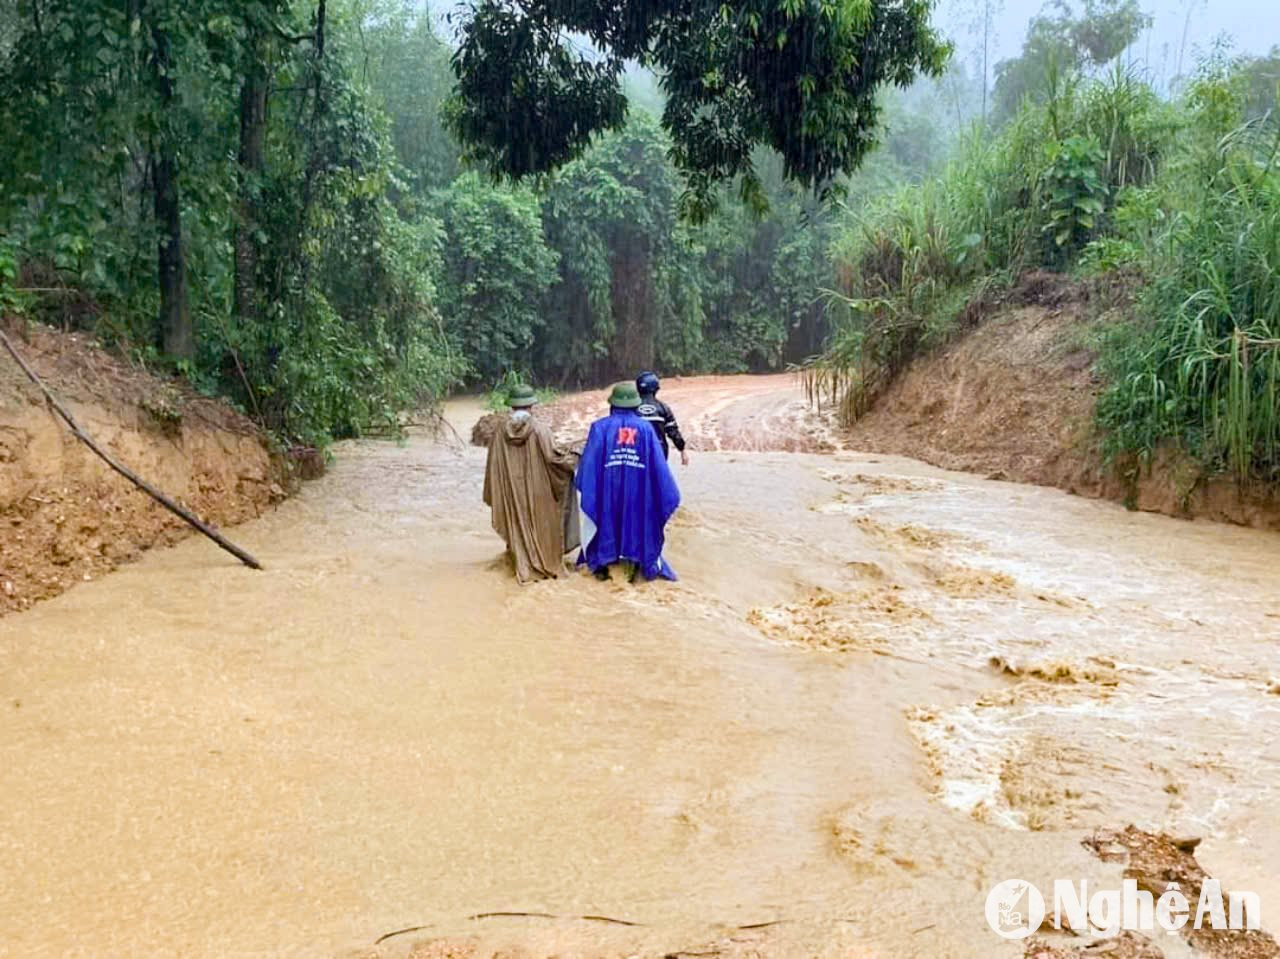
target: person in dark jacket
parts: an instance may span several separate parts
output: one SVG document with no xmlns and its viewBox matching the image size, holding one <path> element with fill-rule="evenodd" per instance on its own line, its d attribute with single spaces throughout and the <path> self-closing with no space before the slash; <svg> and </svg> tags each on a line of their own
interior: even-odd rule
<svg viewBox="0 0 1280 959">
<path fill-rule="evenodd" d="M 659 378 L 655 373 L 648 371 L 641 373 L 636 380 L 636 387 L 641 399 L 641 404 L 635 412 L 654 427 L 660 440 L 664 457 L 669 458 L 669 444 L 674 445 L 679 452 L 682 465 L 688 467 L 689 459 L 685 441 L 672 410 L 656 396 L 660 386 Z"/>
</svg>

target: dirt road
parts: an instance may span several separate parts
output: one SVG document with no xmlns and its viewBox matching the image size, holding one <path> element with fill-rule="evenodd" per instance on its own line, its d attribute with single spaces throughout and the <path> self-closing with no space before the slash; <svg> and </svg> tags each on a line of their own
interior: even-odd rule
<svg viewBox="0 0 1280 959">
<path fill-rule="evenodd" d="M 799 453 L 813 424 L 788 378 L 671 383 L 666 393 L 696 446 L 667 552 L 682 581 L 633 587 L 580 577 L 520 589 L 505 573 L 479 494 L 484 452 L 418 437 L 405 444 L 345 444 L 330 475 L 236 535 L 269 566 L 254 574 L 193 539 L 0 623 L 0 955 L 399 956 L 426 939 L 417 956 L 597 955 L 848 956 L 1013 959 L 1022 947 L 994 937 L 982 914 L 989 888 L 1003 879 L 1085 879 L 1118 886 L 1121 866 L 1099 861 L 1080 842 L 1096 828 L 1137 825 L 1205 837 L 1198 859 L 1231 888 L 1258 892 L 1268 926 L 1280 905 L 1279 738 L 1280 538 L 1253 531 L 1146 516 L 1049 490 L 992 482 L 879 455 Z M 459 402 L 450 414 L 468 429 L 478 410 Z M 568 402 L 585 419 L 600 396 Z M 1173 939 L 1159 944 L 1169 957 L 1191 954 Z"/>
<path fill-rule="evenodd" d="M 746 451 L 829 452 L 838 444 L 831 423 L 811 410 L 794 376 L 783 374 L 768 376 L 712 376 L 689 378 L 670 378 L 664 381 L 660 397 L 674 409 L 684 432 L 702 452 Z M 600 415 L 608 391 L 572 395 L 556 402 L 557 420 L 566 435 L 584 435 L 591 421 Z"/>
</svg>

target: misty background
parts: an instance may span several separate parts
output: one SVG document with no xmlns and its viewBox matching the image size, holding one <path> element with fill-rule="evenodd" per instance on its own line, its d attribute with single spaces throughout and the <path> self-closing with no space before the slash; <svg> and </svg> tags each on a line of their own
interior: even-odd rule
<svg viewBox="0 0 1280 959">
<path fill-rule="evenodd" d="M 1280 7 L 1267 0 L 1147 0 L 1141 7 L 1152 19 L 1151 25 L 1126 53 L 1126 62 L 1145 67 L 1154 83 L 1161 87 L 1194 68 L 1198 58 L 1209 53 L 1224 38 L 1232 52 L 1261 55 L 1280 45 Z M 956 57 L 976 74 L 981 75 L 984 22 L 989 16 L 988 85 L 994 84 L 996 64 L 1019 54 L 1031 19 L 1043 12 L 1056 12 L 1056 5 L 1039 0 L 941 0 L 935 14 L 937 24 L 956 42 Z M 1068 5 L 1077 12 L 1081 4 L 1073 3 Z"/>
</svg>

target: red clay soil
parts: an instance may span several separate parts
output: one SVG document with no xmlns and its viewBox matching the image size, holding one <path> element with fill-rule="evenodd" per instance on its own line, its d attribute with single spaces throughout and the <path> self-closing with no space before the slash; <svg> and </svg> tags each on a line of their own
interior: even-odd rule
<svg viewBox="0 0 1280 959">
<path fill-rule="evenodd" d="M 659 396 L 673 409 L 691 452 L 714 451 L 756 452 L 826 452 L 835 448 L 830 421 L 811 409 L 794 374 L 730 375 L 665 378 Z M 591 422 L 608 413 L 608 388 L 568 395 L 547 406 L 535 408 L 535 416 L 546 420 L 560 442 L 575 445 L 584 441 Z M 473 429 L 471 440 L 474 445 L 486 446 L 497 419 L 491 415 L 482 418 Z"/>
<path fill-rule="evenodd" d="M 1177 888 L 1189 902 L 1192 916 L 1196 915 L 1203 885 L 1211 878 L 1195 858 L 1195 852 L 1201 841 L 1197 838 L 1180 838 L 1161 833 L 1150 833 L 1131 825 L 1120 831 L 1105 830 L 1097 832 L 1083 842 L 1101 860 L 1125 863 L 1125 877 L 1133 879 L 1139 888 L 1151 894 L 1156 901 L 1170 889 Z M 1273 936 L 1262 930 L 1235 930 L 1213 929 L 1209 923 L 1198 930 L 1193 922 L 1183 927 L 1182 934 L 1197 956 L 1213 959 L 1280 959 L 1280 946 Z M 1227 898 L 1230 891 L 1223 886 L 1222 895 Z"/>
<path fill-rule="evenodd" d="M 1077 494 L 1126 502 L 1140 510 L 1185 517 L 1198 517 L 1261 528 L 1280 529 L 1280 498 L 1274 490 L 1245 488 L 1228 478 L 1206 478 L 1184 459 L 1172 454 L 1159 457 L 1149 470 L 1104 468 L 1092 420 L 1101 384 L 1094 372 L 1095 356 L 1089 346 L 1093 314 L 1088 291 L 1063 279 L 1033 275 L 1001 306 L 954 343 L 917 361 L 882 394 L 872 411 L 848 432 L 845 443 L 853 449 L 909 456 L 945 468 L 978 473 L 997 479 L 1058 487 Z"/>
<path fill-rule="evenodd" d="M 92 344 L 87 337 L 36 328 L 8 331 L 24 358 L 89 433 L 115 457 L 213 525 L 226 526 L 255 517 L 286 494 L 288 472 L 253 423 L 224 404 L 198 395 L 179 383 L 136 370 Z M 190 528 L 112 471 L 57 420 L 7 352 L 0 350 L 0 615 L 22 609 L 108 571 L 154 545 L 174 542 L 190 534 Z"/>
<path fill-rule="evenodd" d="M 1124 863 L 1124 875 L 1156 900 L 1175 887 L 1187 899 L 1192 917 L 1196 916 L 1202 888 L 1209 877 L 1194 856 L 1200 839 L 1172 837 L 1166 834 L 1146 832 L 1131 825 L 1123 830 L 1101 830 L 1085 839 L 1083 845 L 1104 861 Z M 1109 959 L 1163 959 L 1166 952 L 1147 936 L 1130 931 L 1112 939 L 1078 939 L 1074 942 L 1052 941 L 1050 936 L 1037 936 L 1027 941 L 1023 959 L 1086 959 L 1091 956 L 1105 956 Z M 1182 928 L 1182 936 L 1197 956 L 1213 959 L 1280 959 L 1280 948 L 1273 936 L 1262 930 L 1237 930 L 1213 929 L 1210 924 L 1197 929 L 1193 921 Z M 1224 898 L 1229 896 L 1229 890 L 1222 888 Z M 1060 941 L 1066 934 L 1059 934 L 1055 937 Z"/>
<path fill-rule="evenodd" d="M 1149 938 L 1130 932 L 1125 932 L 1112 939 L 1087 941 L 1083 944 L 1054 944 L 1040 937 L 1029 939 L 1024 951 L 1024 959 L 1086 959 L 1104 956 L 1108 959 L 1165 959 L 1164 954 Z"/>
</svg>

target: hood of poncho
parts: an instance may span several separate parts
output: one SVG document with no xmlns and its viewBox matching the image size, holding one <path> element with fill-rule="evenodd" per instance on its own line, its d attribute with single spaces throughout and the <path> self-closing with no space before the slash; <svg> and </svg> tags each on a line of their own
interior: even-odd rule
<svg viewBox="0 0 1280 959">
<path fill-rule="evenodd" d="M 520 417 L 518 418 L 508 415 L 503 425 L 503 430 L 508 440 L 515 445 L 524 445 L 533 434 L 534 423 L 532 416 Z"/>
</svg>

